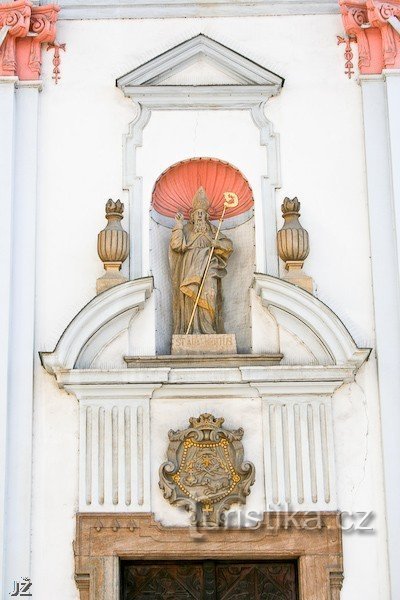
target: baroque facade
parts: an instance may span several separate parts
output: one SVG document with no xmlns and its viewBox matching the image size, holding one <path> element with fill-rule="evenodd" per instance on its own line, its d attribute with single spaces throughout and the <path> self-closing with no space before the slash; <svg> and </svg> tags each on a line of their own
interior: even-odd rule
<svg viewBox="0 0 400 600">
<path fill-rule="evenodd" d="M 400 173 L 400 5 L 398 1 L 232 2 L 114 2 L 66 0 L 59 5 L 17 0 L 0 4 L 0 178 L 2 209 L 0 242 L 4 276 L 1 294 L 0 473 L 2 599 L 29 595 L 37 600 L 131 600 L 141 598 L 265 598 L 269 600 L 397 600 L 400 596 L 397 538 L 400 534 L 398 456 L 400 336 Z"/>
</svg>

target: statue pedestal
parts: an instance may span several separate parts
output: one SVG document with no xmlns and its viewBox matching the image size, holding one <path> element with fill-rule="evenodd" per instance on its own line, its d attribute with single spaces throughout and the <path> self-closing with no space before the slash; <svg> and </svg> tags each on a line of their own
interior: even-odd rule
<svg viewBox="0 0 400 600">
<path fill-rule="evenodd" d="M 172 342 L 171 355 L 208 355 L 213 354 L 217 355 L 236 354 L 237 350 L 235 334 L 190 334 L 186 335 L 182 334 L 176 334 L 172 336 Z"/>
</svg>

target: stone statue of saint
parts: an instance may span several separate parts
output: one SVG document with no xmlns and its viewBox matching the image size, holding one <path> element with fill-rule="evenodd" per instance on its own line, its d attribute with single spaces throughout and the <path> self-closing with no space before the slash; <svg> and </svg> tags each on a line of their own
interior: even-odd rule
<svg viewBox="0 0 400 600">
<path fill-rule="evenodd" d="M 189 222 L 184 225 L 182 213 L 177 213 L 170 243 L 170 261 L 173 289 L 173 310 L 174 334 L 186 334 L 195 302 L 212 246 L 214 251 L 198 303 L 196 311 L 189 333 L 194 334 L 215 334 L 224 333 L 222 318 L 222 291 L 221 280 L 226 274 L 226 267 L 228 259 L 233 250 L 233 243 L 220 232 L 216 243 L 214 240 L 217 228 L 210 223 L 208 212 L 209 204 L 204 188 L 200 187 L 193 199 Z"/>
</svg>

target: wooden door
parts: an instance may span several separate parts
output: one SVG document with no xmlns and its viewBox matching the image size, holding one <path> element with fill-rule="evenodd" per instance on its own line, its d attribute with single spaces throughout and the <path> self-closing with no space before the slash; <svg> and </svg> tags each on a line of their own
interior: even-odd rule
<svg viewBox="0 0 400 600">
<path fill-rule="evenodd" d="M 176 562 L 160 561 L 156 563 L 138 562 L 123 562 L 121 570 L 121 600 L 298 600 L 296 564 L 292 562 L 259 562 L 207 561 L 188 561 Z"/>
</svg>

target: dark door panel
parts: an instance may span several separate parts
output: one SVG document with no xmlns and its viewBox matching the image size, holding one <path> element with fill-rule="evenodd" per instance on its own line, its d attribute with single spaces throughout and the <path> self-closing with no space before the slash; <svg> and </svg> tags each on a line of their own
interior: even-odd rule
<svg viewBox="0 0 400 600">
<path fill-rule="evenodd" d="M 195 563 L 168 563 L 150 564 L 143 562 L 139 564 L 126 566 L 123 570 L 123 592 L 122 596 L 123 600 L 203 600 L 204 581 L 203 564 Z"/>
<path fill-rule="evenodd" d="M 263 562 L 265 563 L 244 563 L 216 564 L 216 574 L 217 596 L 217 600 L 296 600 L 297 596 L 296 585 L 296 577 L 295 564 L 273 563 Z"/>
<path fill-rule="evenodd" d="M 186 561 L 176 562 L 160 561 L 156 563 L 140 562 L 123 562 L 121 566 L 121 600 L 298 600 L 296 563 L 270 562 L 207 561 Z"/>
</svg>

